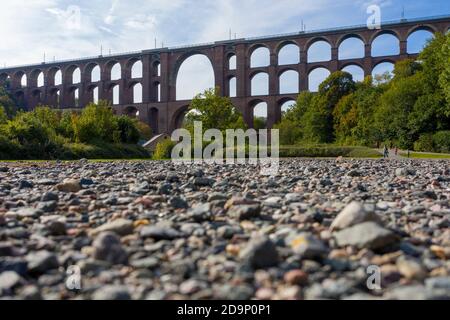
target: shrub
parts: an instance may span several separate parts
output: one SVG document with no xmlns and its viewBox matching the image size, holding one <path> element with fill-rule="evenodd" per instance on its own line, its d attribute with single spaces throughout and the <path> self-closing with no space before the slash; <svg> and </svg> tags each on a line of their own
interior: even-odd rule
<svg viewBox="0 0 450 320">
<path fill-rule="evenodd" d="M 433 137 L 434 151 L 442 153 L 449 153 L 450 151 L 450 131 L 440 131 L 433 135 Z"/>
<path fill-rule="evenodd" d="M 152 128 L 147 124 L 141 121 L 137 121 L 136 125 L 140 135 L 140 139 L 142 140 L 149 141 L 152 137 L 153 133 L 152 132 Z"/>
<path fill-rule="evenodd" d="M 279 124 L 275 125 L 274 129 L 279 129 L 280 135 L 280 144 L 283 145 L 293 145 L 300 141 L 302 137 L 302 132 L 300 127 L 299 124 L 292 120 L 285 118 Z"/>
<path fill-rule="evenodd" d="M 105 102 L 100 102 L 97 104 L 90 104 L 85 108 L 83 110 L 80 117 L 74 121 L 74 127 L 75 141 L 83 143 L 91 143 L 99 140 L 107 142 L 119 142 L 120 136 L 117 121 L 110 106 Z"/>
<path fill-rule="evenodd" d="M 434 150 L 433 135 L 431 134 L 424 134 L 420 136 L 419 140 L 414 143 L 414 150 L 420 152 L 433 152 Z"/>
<path fill-rule="evenodd" d="M 117 124 L 120 136 L 120 142 L 125 143 L 132 144 L 136 144 L 139 142 L 140 138 L 140 133 L 137 126 L 137 120 L 131 118 L 126 116 L 121 116 L 117 118 Z"/>
<path fill-rule="evenodd" d="M 171 159 L 171 155 L 172 151 L 176 144 L 176 143 L 167 138 L 167 139 L 164 140 L 158 143 L 155 150 L 153 154 L 153 159 L 156 160 L 160 160 Z"/>
</svg>

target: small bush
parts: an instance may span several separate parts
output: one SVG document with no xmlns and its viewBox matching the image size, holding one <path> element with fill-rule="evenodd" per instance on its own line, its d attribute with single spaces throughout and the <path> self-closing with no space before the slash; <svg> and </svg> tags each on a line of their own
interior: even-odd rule
<svg viewBox="0 0 450 320">
<path fill-rule="evenodd" d="M 425 134 L 420 136 L 419 140 L 414 143 L 414 150 L 420 152 L 433 152 L 435 148 L 434 149 L 433 135 L 431 134 Z"/>
<path fill-rule="evenodd" d="M 440 131 L 433 135 L 434 152 L 444 153 L 450 153 L 450 131 Z"/>
<path fill-rule="evenodd" d="M 176 144 L 176 143 L 172 141 L 169 139 L 165 139 L 157 144 L 156 148 L 153 154 L 153 159 L 156 160 L 160 160 L 171 159 L 171 155 L 172 151 Z"/>
</svg>

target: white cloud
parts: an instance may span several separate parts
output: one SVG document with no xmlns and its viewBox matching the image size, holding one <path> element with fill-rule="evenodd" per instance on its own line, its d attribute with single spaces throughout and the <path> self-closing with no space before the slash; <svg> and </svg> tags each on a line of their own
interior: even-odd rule
<svg viewBox="0 0 450 320">
<path fill-rule="evenodd" d="M 244 37 L 300 31 L 302 18 L 308 30 L 366 23 L 366 8 L 367 4 L 380 4 L 383 9 L 383 16 L 390 14 L 399 16 L 402 7 L 399 0 L 343 0 L 338 2 L 334 0 L 169 0 L 135 0 L 131 1 L 115 0 L 94 1 L 88 0 L 16 0 L 0 3 L 0 37 L 2 41 L 0 48 L 0 65 L 11 65 L 29 63 L 41 63 L 45 51 L 48 60 L 54 56 L 58 59 L 66 59 L 98 55 L 102 44 L 105 53 L 110 50 L 114 53 L 153 48 L 155 38 L 169 46 L 182 45 L 228 39 L 230 27 L 239 38 Z M 450 6 L 442 0 L 435 1 L 444 5 L 429 6 L 429 1 L 417 0 L 406 8 L 411 13 L 413 7 L 418 16 L 438 14 Z M 67 25 L 67 20 L 71 15 L 67 8 L 75 2 L 80 8 L 80 28 L 72 28 Z M 200 81 L 198 77 L 191 82 Z"/>
</svg>

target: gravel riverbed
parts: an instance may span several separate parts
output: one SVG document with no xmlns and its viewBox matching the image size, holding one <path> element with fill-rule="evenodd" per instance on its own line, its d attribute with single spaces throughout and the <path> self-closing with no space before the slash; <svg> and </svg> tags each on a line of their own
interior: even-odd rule
<svg viewBox="0 0 450 320">
<path fill-rule="evenodd" d="M 170 162 L 139 161 L 46 163 L 0 163 L 0 298 L 5 299 L 238 299 L 450 299 L 450 161 L 318 160 L 281 160 L 279 175 L 265 178 L 254 166 L 185 165 L 177 167 Z"/>
</svg>

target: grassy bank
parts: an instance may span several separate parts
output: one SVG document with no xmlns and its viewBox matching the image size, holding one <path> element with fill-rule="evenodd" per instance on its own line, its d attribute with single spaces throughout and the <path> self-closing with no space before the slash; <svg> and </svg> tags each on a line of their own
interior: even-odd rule
<svg viewBox="0 0 450 320">
<path fill-rule="evenodd" d="M 381 158 L 382 156 L 380 153 L 373 149 L 365 147 L 339 146 L 334 145 L 296 145 L 292 146 L 280 146 L 280 158 L 335 158 L 341 156 L 347 158 Z M 170 159 L 172 149 L 175 144 L 169 140 L 165 140 L 159 143 L 153 155 L 153 160 L 159 160 Z M 249 157 L 249 146 L 246 146 L 246 157 Z M 224 151 L 224 156 L 228 153 L 226 148 Z M 191 157 L 194 157 L 194 153 L 191 149 Z M 237 148 L 233 148 L 236 154 Z M 270 149 L 268 153 L 270 154 Z"/>
<path fill-rule="evenodd" d="M 417 159 L 450 159 L 450 154 L 446 154 L 428 153 L 421 153 L 413 152 L 410 154 L 410 158 Z M 408 155 L 405 151 L 403 154 L 403 152 L 399 154 L 403 157 L 408 157 Z"/>
<path fill-rule="evenodd" d="M 380 158 L 383 156 L 375 150 L 369 148 L 363 147 L 340 146 L 330 145 L 313 145 L 311 146 L 282 146 L 280 149 L 280 157 L 284 157 L 288 158 L 293 157 L 318 158 L 332 158 L 341 156 L 347 158 Z"/>
<path fill-rule="evenodd" d="M 147 150 L 138 145 L 130 144 L 112 144 L 110 143 L 94 144 L 69 143 L 71 144 L 65 144 L 53 152 L 49 153 L 44 157 L 36 156 L 37 153 L 26 149 L 19 145 L 15 146 L 6 152 L 0 152 L 0 160 L 6 160 L 76 160 L 85 158 L 98 160 L 105 159 L 149 159 L 150 155 Z"/>
</svg>

